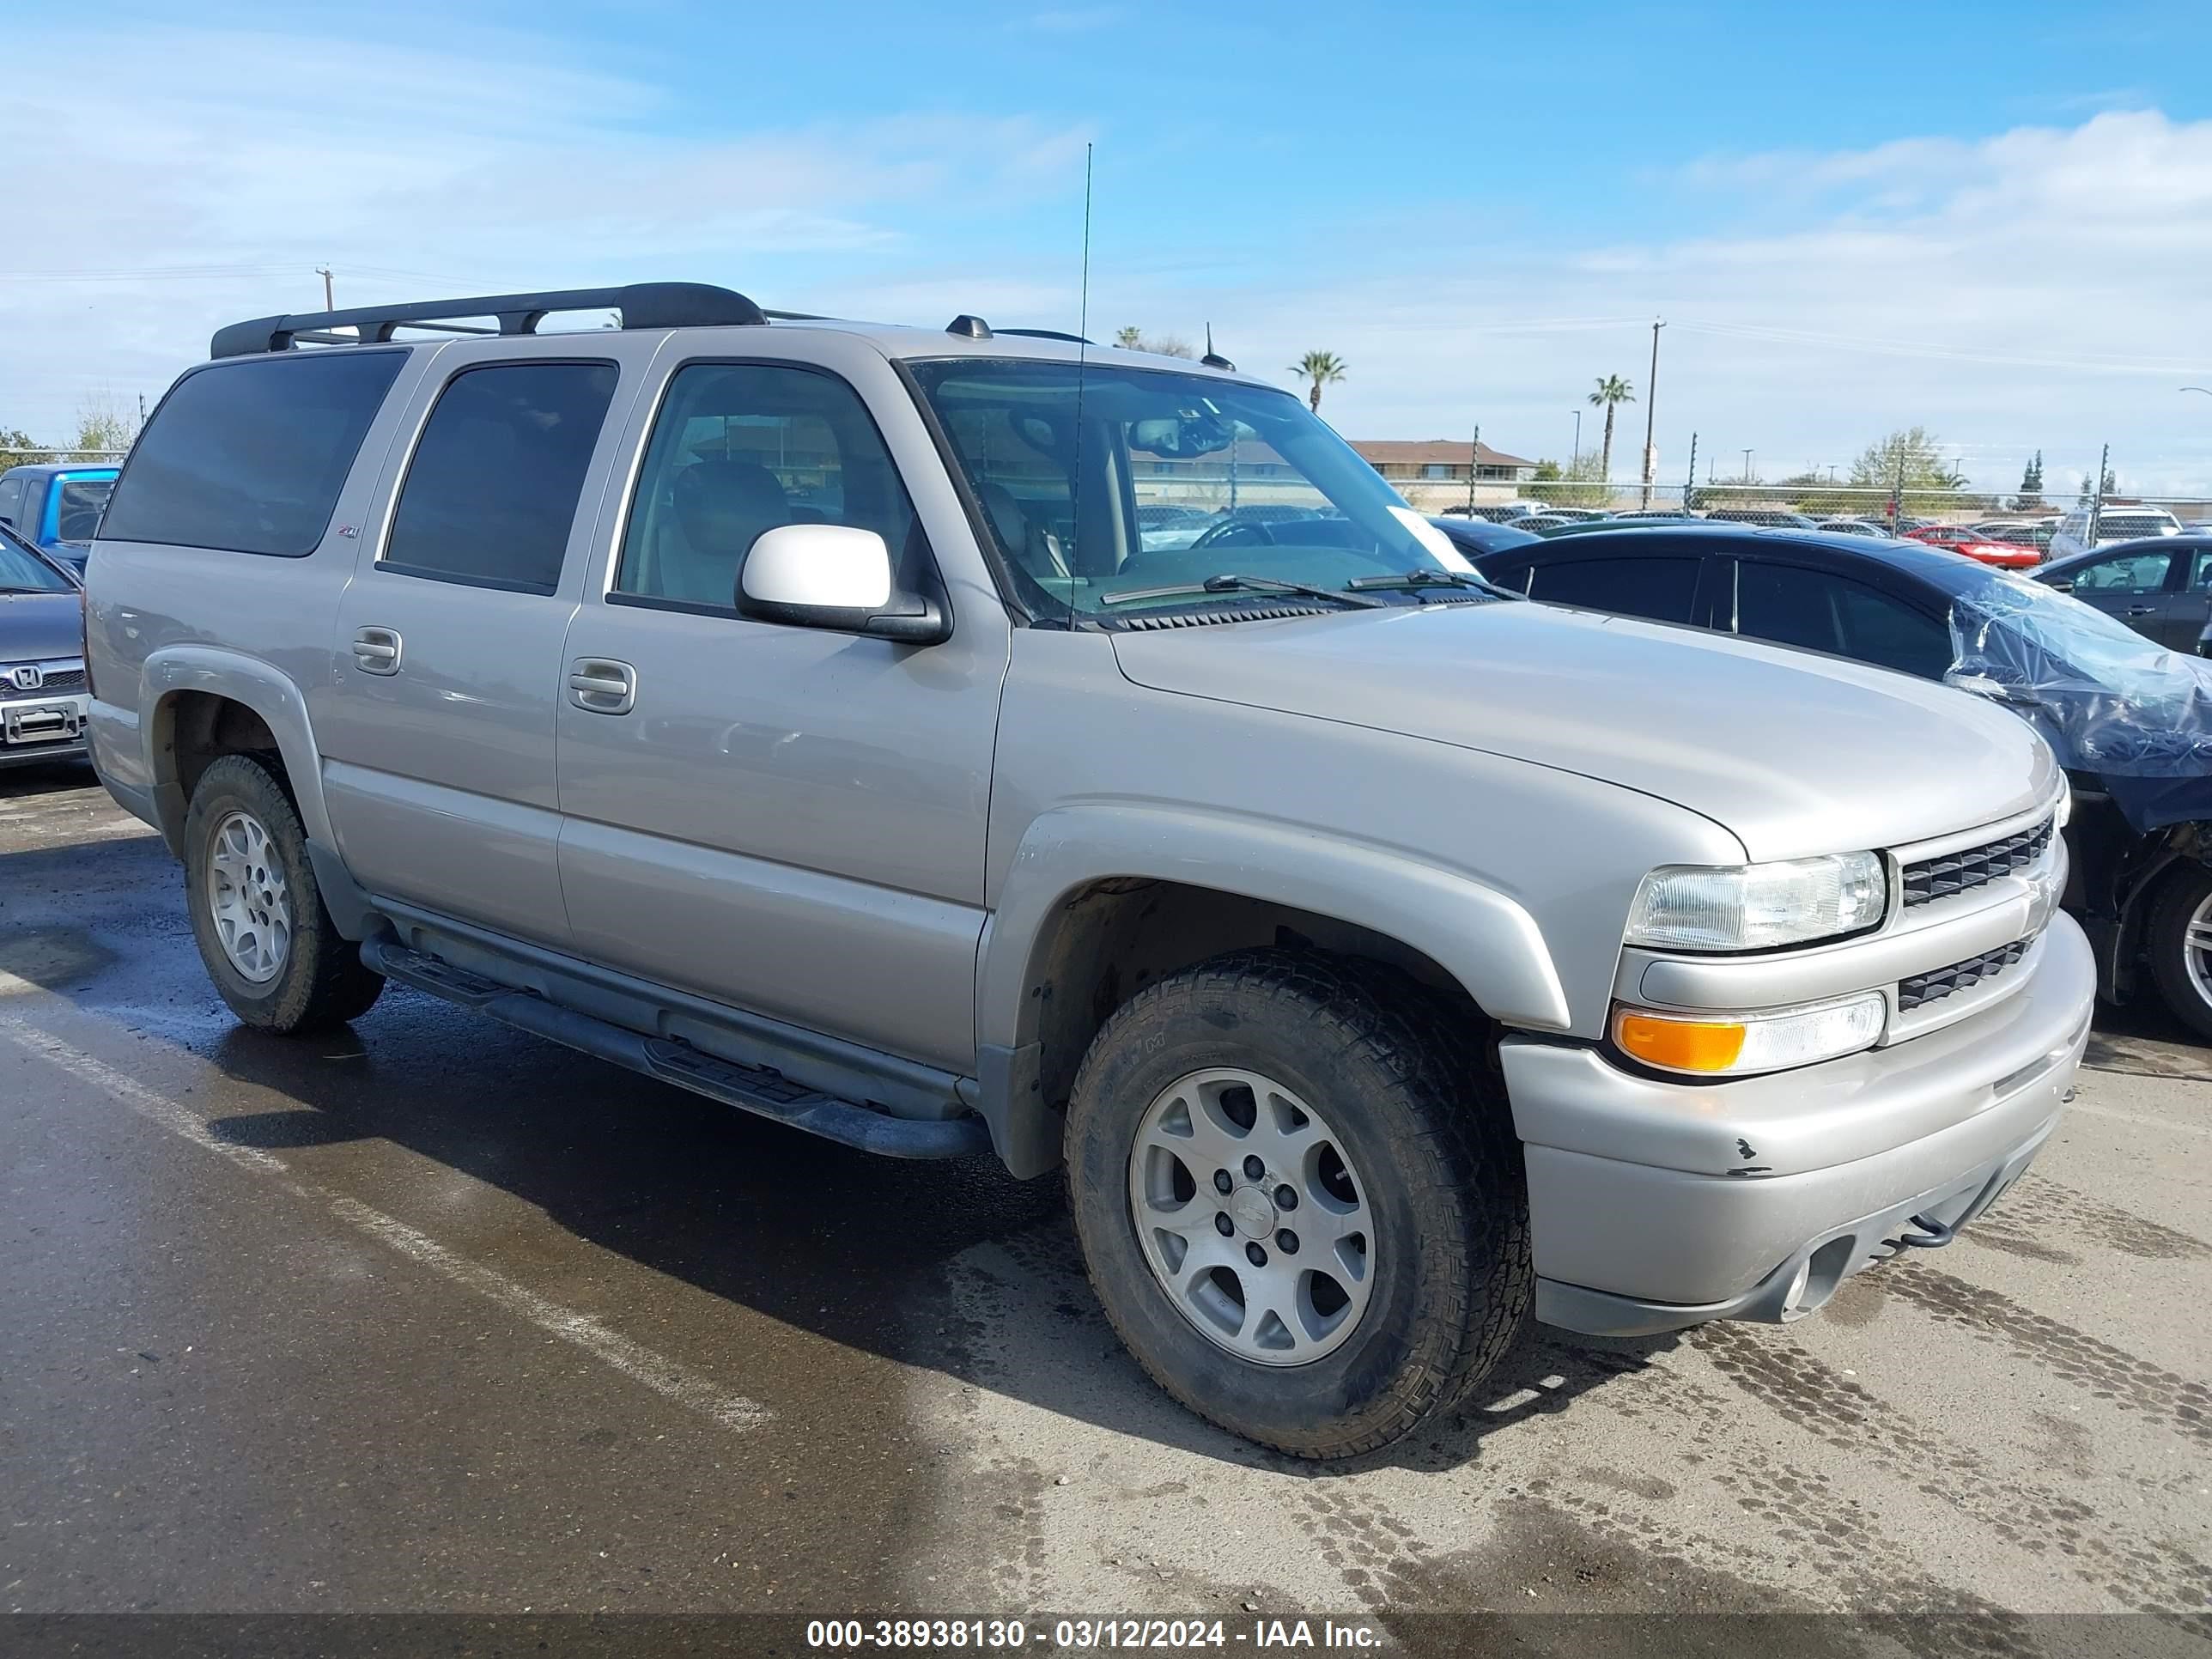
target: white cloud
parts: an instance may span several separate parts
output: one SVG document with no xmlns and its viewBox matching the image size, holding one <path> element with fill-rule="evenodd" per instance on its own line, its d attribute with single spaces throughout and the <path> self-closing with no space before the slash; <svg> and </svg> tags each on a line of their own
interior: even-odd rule
<svg viewBox="0 0 2212 1659">
<path fill-rule="evenodd" d="M 66 435 L 87 393 L 156 394 L 222 322 L 319 301 L 319 264 L 337 267 L 341 305 L 434 291 L 507 290 L 673 275 L 770 285 L 763 302 L 807 308 L 814 295 L 774 293 L 776 271 L 913 259 L 908 226 L 936 210 L 948 226 L 1024 200 L 1046 183 L 1057 191 L 1081 160 L 1084 131 L 1018 116 L 907 115 L 778 131 L 673 137 L 661 94 L 650 86 L 532 57 L 527 41 L 480 42 L 473 50 L 377 47 L 252 34 L 172 30 L 11 40 L 48 70 L 0 103 L 0 146 L 19 178 L 79 181 L 33 195 L 33 228 L 0 263 L 0 422 L 52 441 Z"/>
<path fill-rule="evenodd" d="M 1566 247 L 1487 240 L 1476 210 L 1447 246 L 1435 231 L 1359 240 L 1375 274 L 1296 288 L 1255 284 L 1204 299 L 1238 361 L 1285 364 L 1310 346 L 1336 349 L 1352 370 L 1323 405 L 1340 428 L 1358 436 L 1460 436 L 1479 418 L 1487 441 L 1526 454 L 1565 455 L 1575 411 L 1595 375 L 1620 372 L 1645 392 L 1652 318 L 1664 317 L 1657 428 L 1662 482 L 1680 482 L 1692 430 L 1723 477 L 1741 467 L 1745 445 L 1768 477 L 1850 457 L 1890 428 L 1923 422 L 1950 441 L 1978 483 L 2009 487 L 2034 448 L 2069 485 L 2109 440 L 2121 482 L 2132 489 L 2212 491 L 2212 408 L 2175 390 L 2212 372 L 2212 314 L 2203 302 L 2212 258 L 2212 125 L 2136 112 L 2103 114 L 2070 129 L 2024 128 L 1976 143 L 1911 138 L 1846 155 L 1792 154 L 1704 160 L 1649 187 L 1678 222 L 1743 228 Z M 1164 291 L 1109 301 L 1152 326 L 1187 326 L 1198 308 Z M 1633 477 L 1645 419 L 1643 402 L 1621 411 L 1614 469 Z M 1596 412 L 1584 408 L 1584 443 L 1593 445 Z"/>
<path fill-rule="evenodd" d="M 1692 430 L 1726 471 L 1748 444 L 1770 477 L 1850 456 L 1892 427 L 1924 423 L 1953 444 L 1978 483 L 2007 486 L 2038 447 L 2054 481 L 2088 468 L 2108 440 L 2124 484 L 2141 489 L 2212 488 L 2212 403 L 2175 390 L 2212 381 L 2212 123 L 2110 110 L 2071 125 L 2023 127 L 1980 140 L 1906 137 L 1859 151 L 1711 156 L 1640 175 L 1638 223 L 1680 225 L 1680 233 L 1535 238 L 1525 204 L 1484 200 L 1387 216 L 1358 200 L 1309 203 L 1296 215 L 1174 212 L 1175 180 L 1147 178 L 1164 198 L 1116 246 L 1106 215 L 1091 287 L 1093 336 L 1127 323 L 1197 340 L 1209 319 L 1226 355 L 1268 374 L 1316 347 L 1350 362 L 1323 412 L 1355 436 L 1461 436 L 1480 420 L 1487 441 L 1526 454 L 1565 455 L 1591 380 L 1619 372 L 1648 394 L 1650 319 L 1665 316 L 1657 415 L 1662 479 L 1679 482 Z M 648 82 L 549 59 L 517 39 L 400 49 L 186 31 L 35 37 L 19 30 L 13 49 L 52 67 L 0 104 L 0 139 L 19 177 L 83 181 L 28 197 L 38 216 L 0 259 L 0 422 L 58 437 L 87 393 L 156 394 L 220 322 L 317 302 L 316 264 L 338 268 L 340 301 L 670 276 L 732 282 L 769 304 L 936 323 L 960 310 L 1033 325 L 1074 325 L 1078 198 L 1087 115 L 903 114 L 787 131 L 708 131 Z M 1615 470 L 1632 471 L 1646 404 L 1621 411 Z M 1065 234 L 1019 231 L 1019 214 L 1044 202 L 1066 206 Z M 34 266 L 107 276 L 22 281 Z"/>
</svg>

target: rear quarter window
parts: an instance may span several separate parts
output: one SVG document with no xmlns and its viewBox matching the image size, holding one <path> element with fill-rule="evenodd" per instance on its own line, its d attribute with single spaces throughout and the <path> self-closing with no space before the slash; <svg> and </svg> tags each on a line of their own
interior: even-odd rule
<svg viewBox="0 0 2212 1659">
<path fill-rule="evenodd" d="M 331 350 L 221 363 L 189 373 L 173 386 L 140 436 L 106 505 L 99 532 L 102 539 L 191 546 L 282 556 L 304 556 L 319 546 L 366 434 L 407 356 L 404 350 Z"/>
</svg>

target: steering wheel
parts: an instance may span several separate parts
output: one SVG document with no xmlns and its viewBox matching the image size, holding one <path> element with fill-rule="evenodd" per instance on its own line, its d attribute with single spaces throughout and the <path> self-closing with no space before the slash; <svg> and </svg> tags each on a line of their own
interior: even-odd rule
<svg viewBox="0 0 2212 1659">
<path fill-rule="evenodd" d="M 1207 528 L 1191 543 L 1190 550 L 1194 551 L 1214 547 L 1236 546 L 1263 546 L 1274 544 L 1274 538 L 1264 525 L 1244 520 L 1227 520 Z"/>
</svg>

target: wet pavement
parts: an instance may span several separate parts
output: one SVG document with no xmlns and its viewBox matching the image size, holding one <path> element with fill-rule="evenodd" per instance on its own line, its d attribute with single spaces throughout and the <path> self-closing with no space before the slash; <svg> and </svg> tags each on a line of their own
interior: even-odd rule
<svg viewBox="0 0 2212 1659">
<path fill-rule="evenodd" d="M 1920 1617 L 1907 1648 L 2018 1637 L 2021 1613 L 2206 1613 L 2212 1563 L 2212 1054 L 2143 1010 L 2100 1030 L 2078 1104 L 2030 1176 L 1956 1249 L 1860 1276 L 1818 1321 L 1609 1344 L 1533 1331 L 1461 1419 L 1390 1454 L 1347 1465 L 1303 1467 L 1224 1437 L 1166 1401 L 1120 1352 L 1085 1285 L 1055 1182 L 1014 1183 L 990 1164 L 905 1164 L 869 1158 L 665 1088 L 397 989 L 348 1030 L 304 1042 L 257 1037 L 231 1023 L 199 966 L 167 852 L 76 770 L 0 773 L 0 1610 L 52 1612 L 781 1612 L 869 1615 L 1340 1613 L 1391 1622 L 1424 1611 L 1821 1609 Z"/>
</svg>

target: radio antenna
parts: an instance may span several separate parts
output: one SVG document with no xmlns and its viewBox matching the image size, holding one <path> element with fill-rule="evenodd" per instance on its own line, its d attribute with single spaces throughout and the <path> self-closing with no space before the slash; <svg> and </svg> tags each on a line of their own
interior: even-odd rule
<svg viewBox="0 0 2212 1659">
<path fill-rule="evenodd" d="M 1085 170 L 1079 327 L 1077 332 L 1085 341 L 1087 349 L 1087 318 L 1088 278 L 1091 254 L 1092 203 L 1093 145 L 1086 141 Z"/>
</svg>

